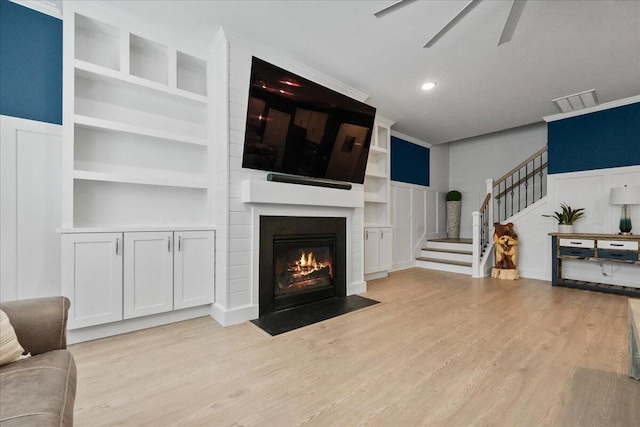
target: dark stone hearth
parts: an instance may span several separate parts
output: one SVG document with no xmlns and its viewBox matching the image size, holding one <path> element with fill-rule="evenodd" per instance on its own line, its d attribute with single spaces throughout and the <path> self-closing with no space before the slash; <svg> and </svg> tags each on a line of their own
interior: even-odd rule
<svg viewBox="0 0 640 427">
<path fill-rule="evenodd" d="M 251 322 L 273 336 L 277 335 L 351 312 L 378 303 L 377 301 L 355 295 L 351 295 L 326 299 L 292 308 L 267 314 Z"/>
</svg>

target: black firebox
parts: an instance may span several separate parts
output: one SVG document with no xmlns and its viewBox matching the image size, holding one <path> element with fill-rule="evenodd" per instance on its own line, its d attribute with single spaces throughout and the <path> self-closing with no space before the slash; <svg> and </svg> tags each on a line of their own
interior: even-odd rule
<svg viewBox="0 0 640 427">
<path fill-rule="evenodd" d="M 260 216 L 259 277 L 259 316 L 329 298 L 346 295 L 346 219 L 337 217 L 310 217 Z"/>
</svg>

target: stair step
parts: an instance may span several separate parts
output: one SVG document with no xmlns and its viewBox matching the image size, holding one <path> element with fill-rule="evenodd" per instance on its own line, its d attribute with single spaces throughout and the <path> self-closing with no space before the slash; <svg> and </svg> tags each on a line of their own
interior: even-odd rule
<svg viewBox="0 0 640 427">
<path fill-rule="evenodd" d="M 431 248 L 427 247 L 420 250 L 425 251 L 438 252 L 456 254 L 467 255 L 471 255 L 474 253 L 471 251 L 461 250 L 445 249 Z"/>
<path fill-rule="evenodd" d="M 473 244 L 471 243 L 473 243 L 472 239 L 462 238 L 457 239 L 443 238 L 436 238 L 432 239 L 428 239 L 428 242 L 450 243 Z"/>
<path fill-rule="evenodd" d="M 424 257 L 417 257 L 416 260 L 416 267 L 428 269 L 432 270 L 443 271 L 462 274 L 469 275 L 469 277 L 472 273 L 472 268 L 470 263 L 459 262 L 453 261 L 445 261 Z"/>
<path fill-rule="evenodd" d="M 427 241 L 425 250 L 438 250 L 459 251 L 472 252 L 472 239 L 431 239 Z"/>
<path fill-rule="evenodd" d="M 431 262 L 434 263 L 438 263 L 454 265 L 466 267 L 472 267 L 472 263 L 471 262 L 467 262 L 451 260 L 445 260 L 433 258 L 425 257 L 417 257 L 416 260 L 421 261 Z"/>
</svg>

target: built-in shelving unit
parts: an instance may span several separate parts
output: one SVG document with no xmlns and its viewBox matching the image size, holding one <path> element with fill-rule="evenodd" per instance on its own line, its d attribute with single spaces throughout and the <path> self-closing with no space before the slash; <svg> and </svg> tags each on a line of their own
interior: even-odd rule
<svg viewBox="0 0 640 427">
<path fill-rule="evenodd" d="M 112 14 L 86 7 L 79 1 L 65 9 L 64 30 L 64 84 L 65 97 L 64 118 L 65 134 L 63 172 L 63 228 L 189 224 L 200 225 L 211 223 L 207 207 L 211 197 L 208 122 L 209 109 L 206 53 L 178 48 L 173 40 L 160 35 L 129 29 L 125 21 Z"/>
<path fill-rule="evenodd" d="M 374 125 L 374 130 L 371 143 L 366 171 L 364 186 L 364 198 L 365 202 L 364 215 L 364 222 L 366 227 L 375 226 L 388 226 L 390 223 L 390 206 L 389 202 L 390 184 L 390 135 L 392 122 L 382 117 L 378 116 Z"/>
</svg>

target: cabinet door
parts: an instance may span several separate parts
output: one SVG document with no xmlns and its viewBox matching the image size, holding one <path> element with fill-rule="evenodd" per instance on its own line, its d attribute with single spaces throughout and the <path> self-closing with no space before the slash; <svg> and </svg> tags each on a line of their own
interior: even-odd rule
<svg viewBox="0 0 640 427">
<path fill-rule="evenodd" d="M 393 235 L 392 228 L 388 227 L 380 228 L 380 249 L 379 253 L 380 259 L 380 271 L 386 271 L 391 270 L 393 263 Z"/>
<path fill-rule="evenodd" d="M 214 231 L 185 231 L 183 232 L 175 232 L 174 271 L 174 308 L 179 309 L 213 303 L 214 299 Z"/>
<path fill-rule="evenodd" d="M 61 239 L 61 268 L 62 294 L 71 300 L 71 305 L 69 313 L 68 328 L 73 329 L 122 320 L 122 270 L 123 262 L 122 258 L 123 244 L 122 233 L 92 233 L 88 234 L 62 234 Z"/>
<path fill-rule="evenodd" d="M 375 227 L 365 227 L 364 246 L 364 254 L 365 258 L 364 263 L 364 273 L 366 274 L 376 272 L 380 270 L 380 235 L 379 228 Z"/>
<path fill-rule="evenodd" d="M 172 232 L 126 232 L 124 236 L 124 295 L 123 306 L 125 319 L 171 311 L 173 307 L 173 251 Z"/>
</svg>

